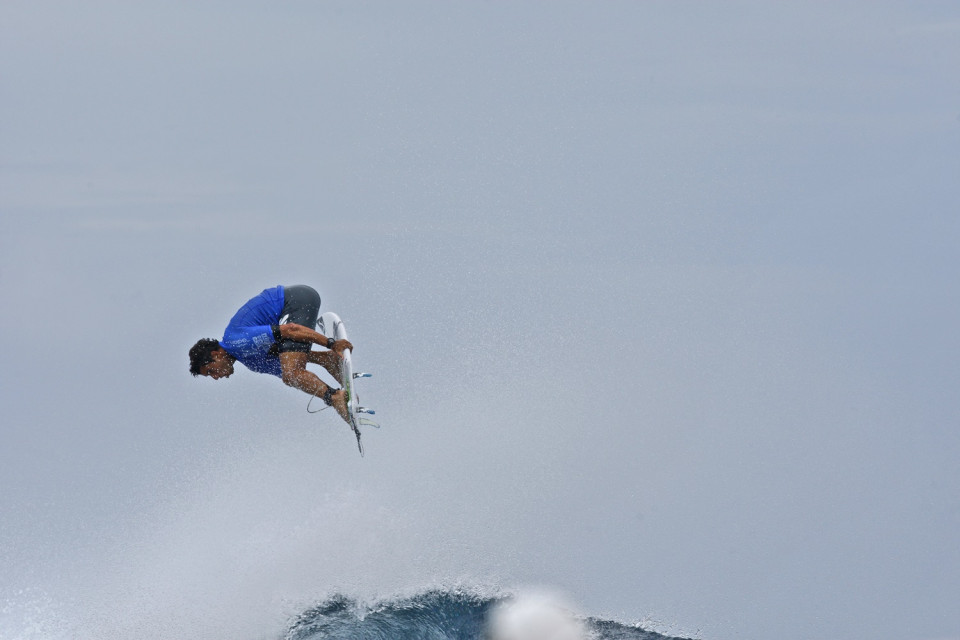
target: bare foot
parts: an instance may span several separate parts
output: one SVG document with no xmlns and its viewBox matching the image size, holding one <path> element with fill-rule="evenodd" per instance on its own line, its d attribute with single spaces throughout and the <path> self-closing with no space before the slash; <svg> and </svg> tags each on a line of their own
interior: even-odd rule
<svg viewBox="0 0 960 640">
<path fill-rule="evenodd" d="M 342 388 L 330 396 L 331 404 L 336 410 L 344 421 L 351 425 L 348 411 L 345 390 Z"/>
</svg>

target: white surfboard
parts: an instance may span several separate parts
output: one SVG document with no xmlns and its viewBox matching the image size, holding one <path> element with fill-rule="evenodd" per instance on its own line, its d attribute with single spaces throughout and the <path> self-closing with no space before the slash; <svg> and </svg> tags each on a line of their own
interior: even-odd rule
<svg viewBox="0 0 960 640">
<path fill-rule="evenodd" d="M 374 414 L 373 410 L 361 406 L 356 392 L 355 380 L 359 378 L 370 377 L 370 374 L 354 372 L 353 367 L 351 350 L 347 349 L 343 353 L 341 368 L 342 378 L 340 382 L 345 391 L 347 398 L 347 409 L 350 420 L 350 425 L 356 437 L 361 457 L 364 453 L 361 438 L 360 426 L 364 425 L 379 426 L 361 417 L 365 414 Z M 344 339 L 349 340 L 345 325 L 336 313 L 330 312 L 324 312 L 316 322 L 321 334 L 336 340 Z"/>
</svg>

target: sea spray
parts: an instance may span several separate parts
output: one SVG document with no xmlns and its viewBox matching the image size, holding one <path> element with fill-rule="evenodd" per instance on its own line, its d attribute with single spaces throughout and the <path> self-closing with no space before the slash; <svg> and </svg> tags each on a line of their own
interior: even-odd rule
<svg viewBox="0 0 960 640">
<path fill-rule="evenodd" d="M 499 603 L 492 610 L 487 628 L 490 640 L 587 640 L 588 636 L 585 626 L 558 597 L 542 593 L 524 595 L 517 598 Z"/>
<path fill-rule="evenodd" d="M 463 590 L 433 590 L 414 595 L 365 604 L 343 595 L 334 596 L 296 616 L 283 636 L 283 640 L 678 640 L 630 624 L 576 616 L 558 599 L 541 595 L 512 597 L 482 595 Z"/>
</svg>

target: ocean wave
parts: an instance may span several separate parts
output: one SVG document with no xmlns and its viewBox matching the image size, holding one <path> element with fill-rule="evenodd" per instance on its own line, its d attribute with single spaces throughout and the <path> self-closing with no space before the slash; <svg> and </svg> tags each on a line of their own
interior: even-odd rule
<svg viewBox="0 0 960 640">
<path fill-rule="evenodd" d="M 498 608 L 511 606 L 517 600 L 511 596 L 490 596 L 461 591 L 437 591 L 366 604 L 342 595 L 337 595 L 303 612 L 292 621 L 283 640 L 487 640 L 500 637 L 523 640 L 529 637 L 548 637 L 534 634 L 512 633 L 497 634 L 490 623 Z M 583 632 L 576 636 L 593 640 L 683 640 L 644 629 L 640 626 L 595 618 L 571 616 L 570 620 Z"/>
</svg>

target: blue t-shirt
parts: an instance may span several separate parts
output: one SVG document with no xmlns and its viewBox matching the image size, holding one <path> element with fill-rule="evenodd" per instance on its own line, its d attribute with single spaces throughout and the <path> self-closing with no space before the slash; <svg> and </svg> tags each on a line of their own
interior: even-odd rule
<svg viewBox="0 0 960 640">
<path fill-rule="evenodd" d="M 224 336 L 220 344 L 228 353 L 253 371 L 274 375 L 280 377 L 282 373 L 279 358 L 275 350 L 271 351 L 276 342 L 273 328 L 278 325 L 284 304 L 284 294 L 282 285 L 265 290 L 242 306 L 230 321 L 224 332 Z"/>
</svg>

